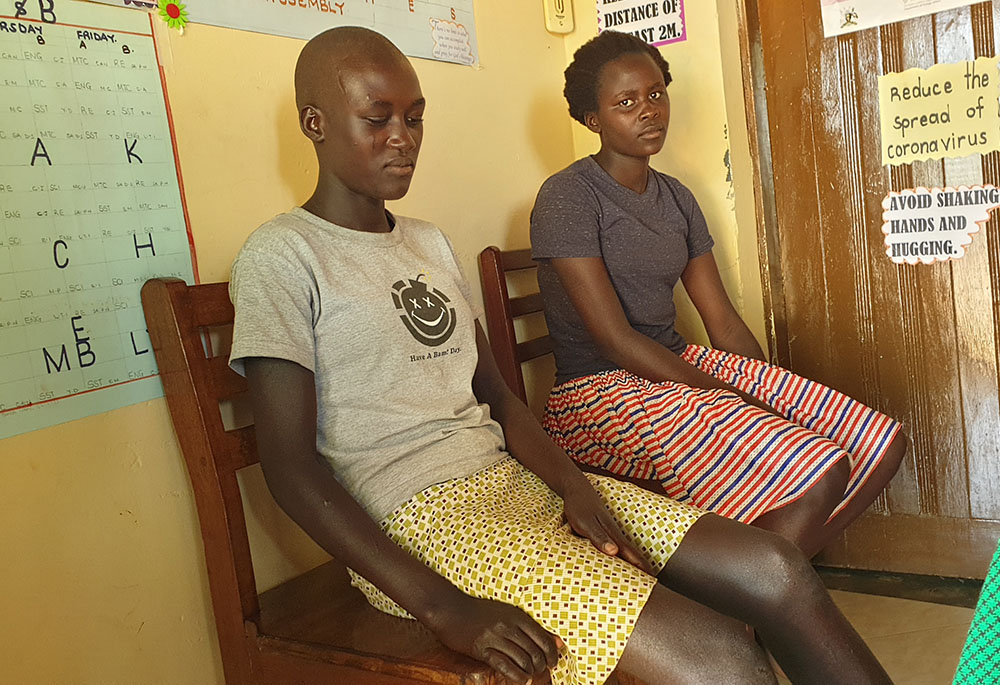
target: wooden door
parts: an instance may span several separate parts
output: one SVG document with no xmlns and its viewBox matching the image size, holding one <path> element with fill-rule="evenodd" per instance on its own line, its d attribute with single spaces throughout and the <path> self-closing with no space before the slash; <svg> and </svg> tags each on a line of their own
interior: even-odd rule
<svg viewBox="0 0 1000 685">
<path fill-rule="evenodd" d="M 772 351 L 780 364 L 839 389 L 901 420 L 913 444 L 889 491 L 817 560 L 826 565 L 982 579 L 1000 534 L 1000 399 L 998 395 L 998 355 L 1000 335 L 1000 234 L 996 219 L 976 236 L 964 259 L 930 265 L 897 266 L 884 255 L 880 205 L 889 190 L 980 183 L 1000 184 L 999 154 L 890 167 L 881 166 L 877 79 L 880 74 L 994 55 L 1000 38 L 1000 4 L 988 2 L 831 39 L 823 38 L 819 0 L 745 0 L 748 74 L 755 87 L 747 102 L 754 108 L 760 168 L 761 247 Z"/>
</svg>

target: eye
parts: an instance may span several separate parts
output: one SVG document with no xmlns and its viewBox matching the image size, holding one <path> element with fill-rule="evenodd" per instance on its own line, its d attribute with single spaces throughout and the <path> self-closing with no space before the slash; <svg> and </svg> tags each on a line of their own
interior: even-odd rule
<svg viewBox="0 0 1000 685">
<path fill-rule="evenodd" d="M 364 117 L 364 120 L 368 123 L 373 126 L 382 126 L 388 123 L 389 119 L 388 117 Z"/>
<path fill-rule="evenodd" d="M 625 98 L 618 103 L 619 106 L 626 108 L 630 107 L 634 104 L 634 100 L 631 98 Z"/>
<path fill-rule="evenodd" d="M 412 127 L 420 126 L 423 122 L 423 115 L 417 115 L 415 116 L 411 116 L 407 117 L 407 124 Z"/>
<path fill-rule="evenodd" d="M 663 91 L 662 91 L 656 90 L 658 91 L 652 91 L 649 96 L 650 99 L 656 101 L 654 100 L 658 100 L 664 95 Z"/>
</svg>

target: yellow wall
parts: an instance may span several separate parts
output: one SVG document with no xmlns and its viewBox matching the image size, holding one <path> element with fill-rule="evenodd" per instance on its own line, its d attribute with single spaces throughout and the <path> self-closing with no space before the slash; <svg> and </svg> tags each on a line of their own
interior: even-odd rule
<svg viewBox="0 0 1000 685">
<path fill-rule="evenodd" d="M 158 400 L 8 439 L 0 443 L 0 588 L 0 614 L 8 618 L 0 629 L 0 681 L 31 683 L 222 683 L 197 521 L 187 479 L 163 400 Z M 393 209 L 438 222 L 450 235 L 472 282 L 477 283 L 475 256 L 483 246 L 526 247 L 528 215 L 538 185 L 550 174 L 591 150 L 582 130 L 570 121 L 560 94 L 566 54 L 595 32 L 593 1 L 577 1 L 577 32 L 566 39 L 545 33 L 538 0 L 478 1 L 476 7 L 481 66 L 477 70 L 415 59 L 428 104 L 424 149 L 411 193 Z M 296 128 L 290 77 L 300 41 L 194 25 L 184 36 L 158 31 L 202 281 L 226 280 L 231 260 L 248 233 L 261 222 L 308 196 L 314 176 L 311 150 Z M 730 291 L 738 294 L 747 258 L 726 192 L 722 131 L 728 106 L 722 94 L 718 23 L 713 10 L 689 1 L 689 44 L 664 49 L 676 75 L 671 142 L 655 164 L 687 181 L 701 201 L 720 247 L 717 251 Z M 250 522 L 260 585 L 265 588 L 324 557 L 270 504 L 258 472 L 247 480 Z M 538 372 L 528 380 L 543 391 L 549 378 Z M 744 277 L 745 302 L 760 295 Z M 753 232 L 752 215 L 744 230 Z"/>
</svg>

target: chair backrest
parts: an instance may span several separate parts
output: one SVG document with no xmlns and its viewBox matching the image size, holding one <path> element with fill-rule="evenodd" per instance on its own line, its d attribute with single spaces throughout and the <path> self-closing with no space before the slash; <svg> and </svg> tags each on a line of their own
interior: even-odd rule
<svg viewBox="0 0 1000 685">
<path fill-rule="evenodd" d="M 531 258 L 530 249 L 503 251 L 493 245 L 483 250 L 479 256 L 486 317 L 491 347 L 500 370 L 508 385 L 523 401 L 527 402 L 521 363 L 551 353 L 553 348 L 552 340 L 547 334 L 527 339 L 519 342 L 515 332 L 514 319 L 544 311 L 541 294 L 536 291 L 511 298 L 508 290 L 507 273 L 537 269 L 537 265 Z"/>
<path fill-rule="evenodd" d="M 201 527 L 215 618 L 227 682 L 250 682 L 250 674 L 241 673 L 248 661 L 238 657 L 246 649 L 245 622 L 254 620 L 260 608 L 236 471 L 258 462 L 253 425 L 230 430 L 225 429 L 219 403 L 231 401 L 247 391 L 246 381 L 227 366 L 234 311 L 229 299 L 227 282 L 190 286 L 176 278 L 157 278 L 146 282 L 141 291 L 147 325 L 174 426 L 185 459 L 194 494 Z"/>
</svg>

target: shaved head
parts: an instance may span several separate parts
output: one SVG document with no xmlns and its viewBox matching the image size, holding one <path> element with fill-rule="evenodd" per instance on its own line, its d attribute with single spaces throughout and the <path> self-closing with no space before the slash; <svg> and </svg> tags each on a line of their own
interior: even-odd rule
<svg viewBox="0 0 1000 685">
<path fill-rule="evenodd" d="M 362 66 L 388 66 L 397 67 L 403 65 L 412 70 L 408 60 L 398 48 L 384 36 L 374 31 L 360 27 L 338 27 L 326 31 L 312 38 L 305 46 L 299 56 L 295 71 L 296 107 L 301 110 L 306 105 L 323 105 L 329 96 L 343 91 L 343 80 L 346 74 Z"/>
<path fill-rule="evenodd" d="M 407 58 L 385 37 L 373 31 L 358 27 L 342 27 L 329 30 L 310 40 L 302 49 L 295 69 L 295 86 L 300 129 L 312 142 L 320 170 L 316 193 L 304 206 L 324 217 L 340 216 L 345 225 L 379 223 L 388 231 L 384 213 L 377 210 L 365 221 L 344 218 L 345 213 L 362 212 L 384 206 L 384 201 L 402 198 L 408 190 L 421 144 L 425 103 L 417 74 Z"/>
</svg>

